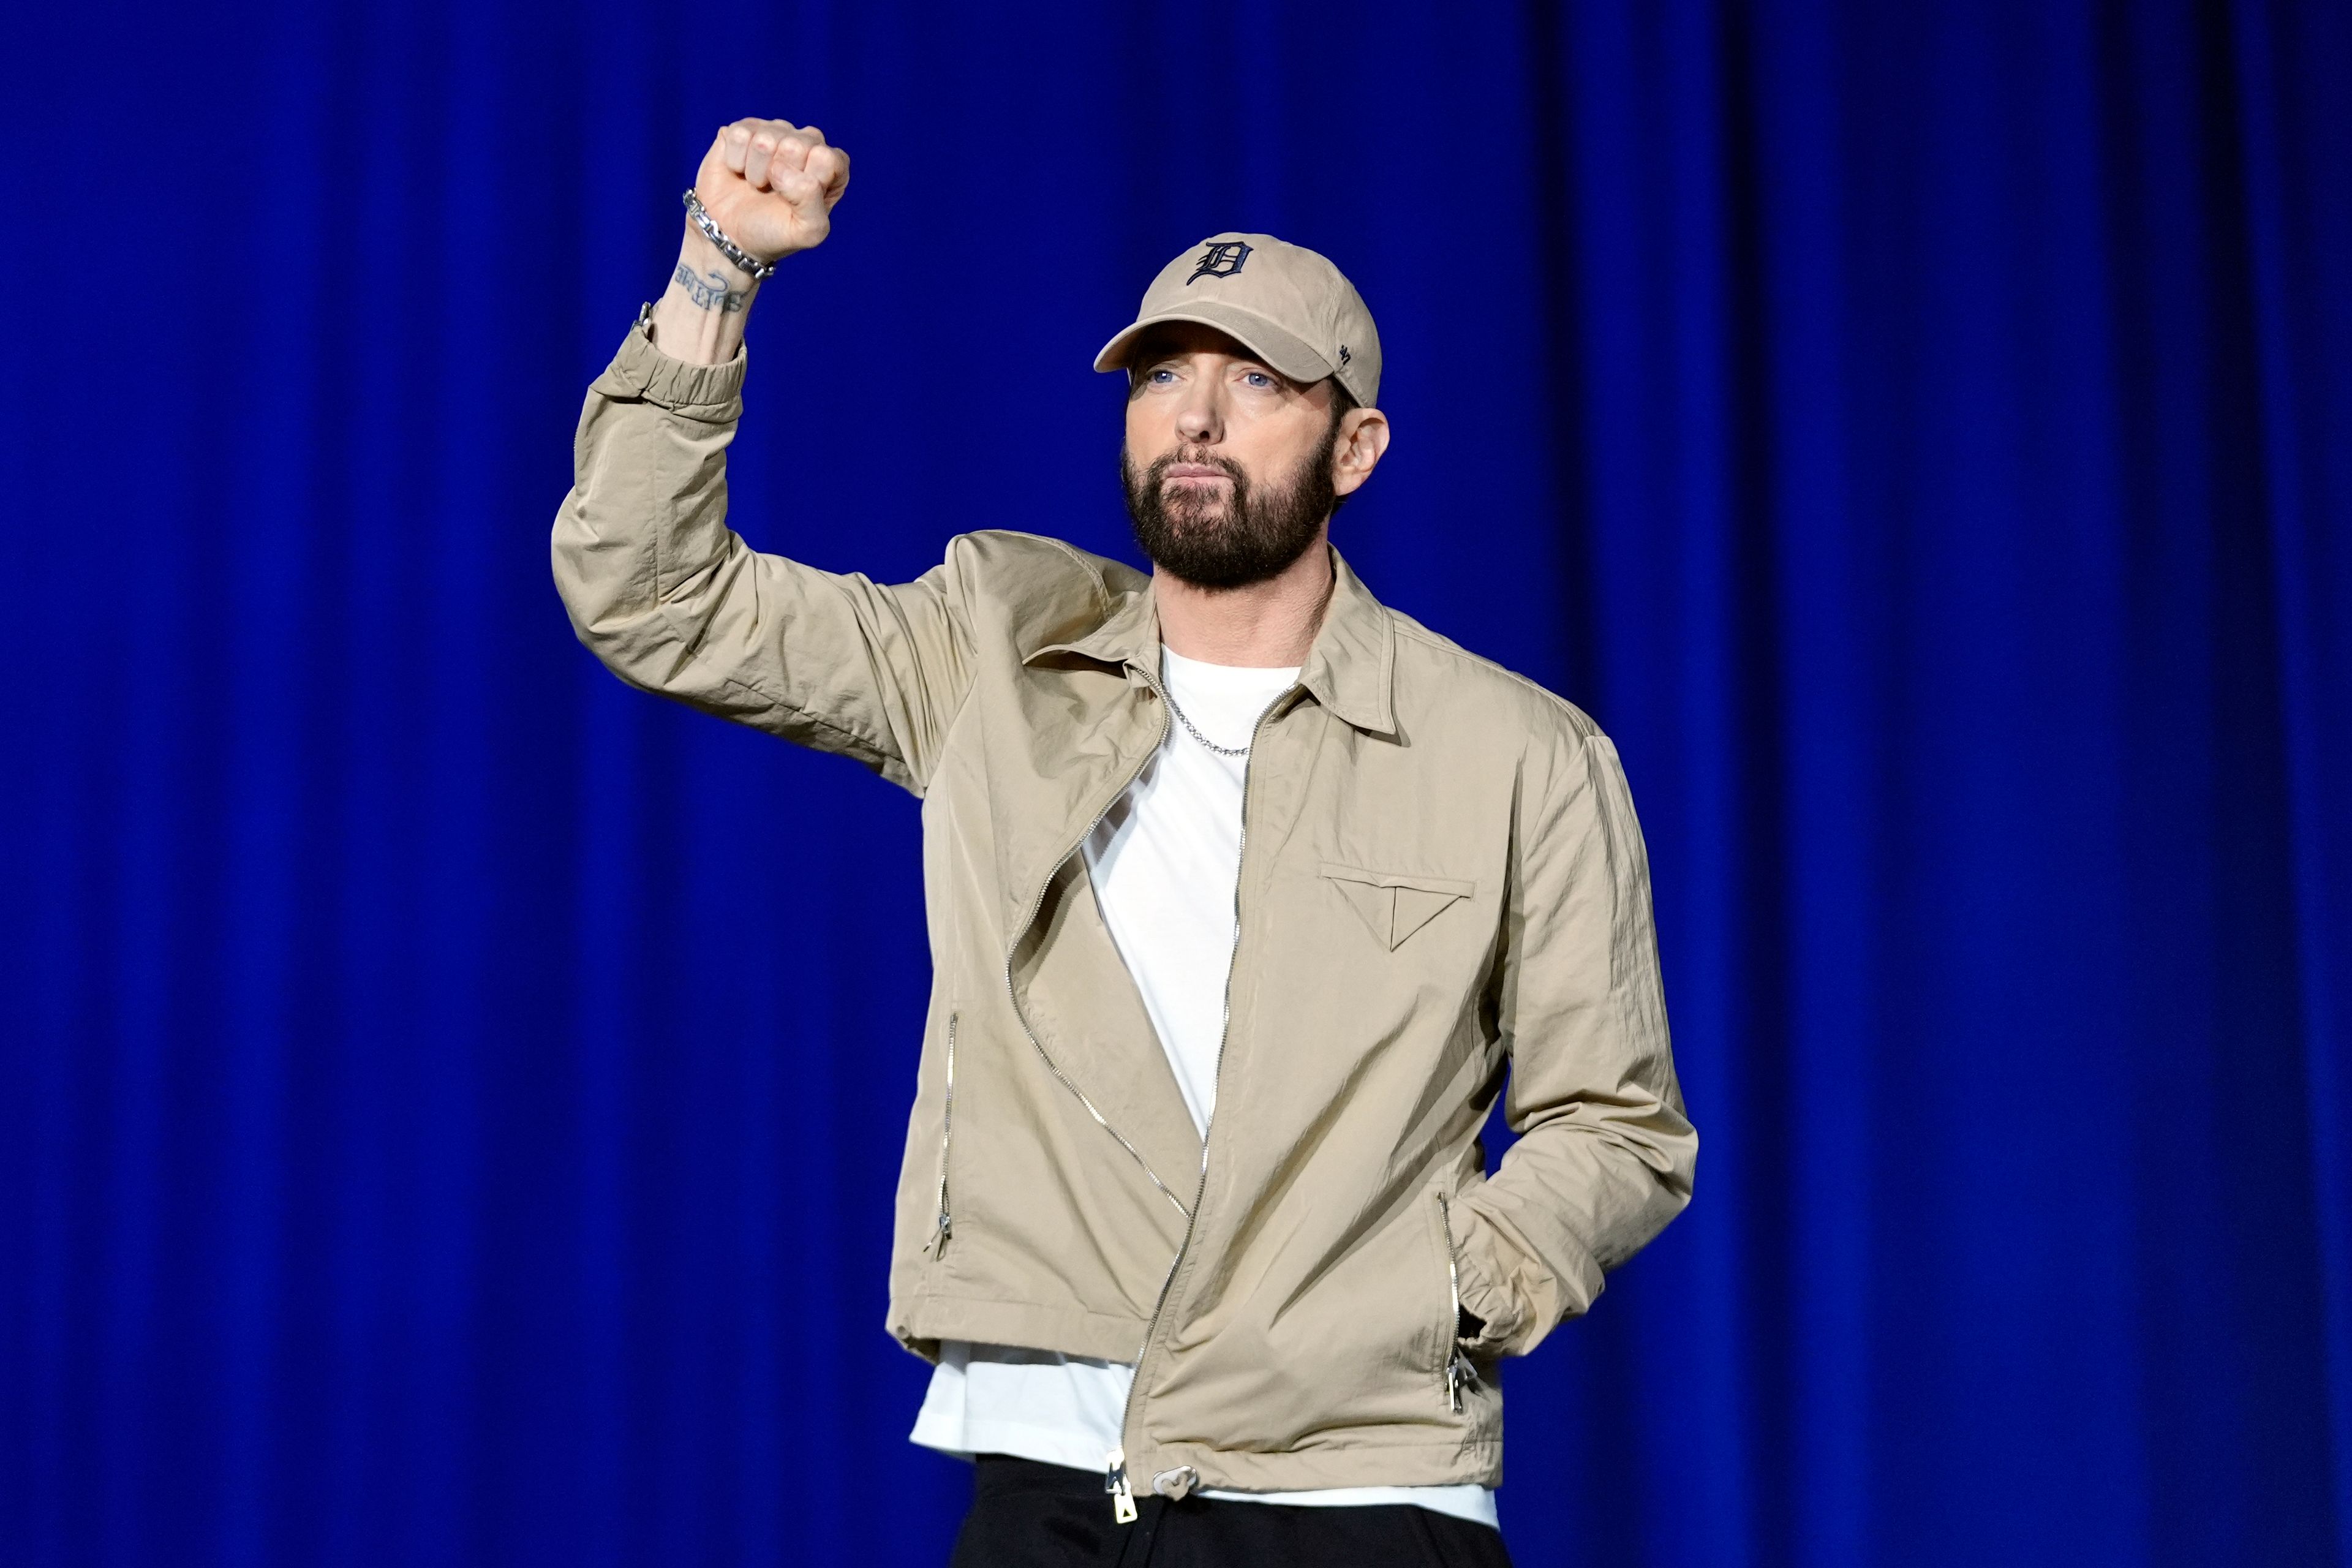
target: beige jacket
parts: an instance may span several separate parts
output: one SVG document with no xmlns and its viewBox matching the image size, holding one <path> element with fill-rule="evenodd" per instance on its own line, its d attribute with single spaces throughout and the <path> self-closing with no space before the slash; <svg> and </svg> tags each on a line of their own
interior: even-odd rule
<svg viewBox="0 0 2352 1568">
<path fill-rule="evenodd" d="M 1492 1361 L 1529 1351 L 1688 1202 L 1696 1148 L 1669 1056 L 1643 847 L 1614 748 L 1576 708 L 1381 605 L 1345 565 L 1298 682 L 1260 721 L 1248 767 L 1227 1029 L 1205 1150 L 1095 900 L 1077 847 L 1167 734 L 1154 602 L 1142 574 L 1052 540 L 1006 531 L 961 534 L 917 582 L 886 585 L 755 552 L 726 526 L 725 452 L 735 432 L 745 362 L 699 368 L 666 359 L 635 329 L 587 396 L 551 554 L 580 639 L 625 681 L 804 744 L 853 756 L 921 797 L 932 990 L 898 1191 L 887 1326 L 919 1354 L 956 1338 L 1138 1363 L 1123 1456 L 1139 1491 L 1500 1482 L 1501 1406 Z M 1518 1141 L 1487 1179 L 1477 1134 L 1497 1091 Z M 1457 1304 L 1486 1321 L 1475 1341 L 1456 1343 Z"/>
</svg>

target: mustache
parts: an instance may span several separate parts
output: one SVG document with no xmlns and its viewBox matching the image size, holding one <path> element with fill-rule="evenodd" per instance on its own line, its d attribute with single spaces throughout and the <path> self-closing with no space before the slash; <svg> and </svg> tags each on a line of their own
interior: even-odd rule
<svg viewBox="0 0 2352 1568">
<path fill-rule="evenodd" d="M 1146 471 L 1147 481 L 1156 489 L 1164 483 L 1168 470 L 1179 463 L 1214 468 L 1224 473 L 1239 489 L 1247 487 L 1247 475 L 1235 460 L 1198 447 L 1181 447 L 1154 459 Z"/>
</svg>

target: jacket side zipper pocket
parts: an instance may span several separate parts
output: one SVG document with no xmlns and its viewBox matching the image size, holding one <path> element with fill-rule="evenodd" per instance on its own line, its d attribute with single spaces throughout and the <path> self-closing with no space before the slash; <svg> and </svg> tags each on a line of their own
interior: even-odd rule
<svg viewBox="0 0 2352 1568">
<path fill-rule="evenodd" d="M 1480 1376 L 1460 1344 L 1461 1303 L 1458 1257 L 1450 1221 L 1450 1202 L 1442 1192 L 1437 1196 L 1442 1231 L 1444 1238 L 1449 1287 L 1449 1312 L 1443 1342 L 1447 1349 L 1442 1376 L 1449 1410 L 1457 1415 L 1463 1412 L 1463 1389 L 1477 1387 Z"/>
<path fill-rule="evenodd" d="M 945 1049 L 945 1077 L 935 1226 L 930 1247 L 934 1258 L 942 1257 L 952 1233 L 950 1175 L 958 1015 L 951 1011 L 948 1023 Z"/>
</svg>

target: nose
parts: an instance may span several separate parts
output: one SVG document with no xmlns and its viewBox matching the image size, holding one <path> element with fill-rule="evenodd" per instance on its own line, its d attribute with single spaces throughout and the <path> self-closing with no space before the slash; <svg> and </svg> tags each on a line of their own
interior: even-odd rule
<svg viewBox="0 0 2352 1568">
<path fill-rule="evenodd" d="M 1223 432 L 1221 399 L 1222 387 L 1213 376 L 1194 377 L 1183 395 L 1183 401 L 1177 412 L 1176 426 L 1179 437 L 1188 444 L 1213 444 L 1221 440 Z"/>
</svg>

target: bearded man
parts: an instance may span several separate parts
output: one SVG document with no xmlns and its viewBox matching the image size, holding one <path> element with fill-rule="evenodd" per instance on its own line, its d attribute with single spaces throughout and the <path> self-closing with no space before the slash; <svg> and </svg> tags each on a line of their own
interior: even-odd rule
<svg viewBox="0 0 2352 1568">
<path fill-rule="evenodd" d="M 626 682 L 864 763 L 922 797 L 932 988 L 896 1211 L 888 1330 L 936 1366 L 913 1440 L 975 1459 L 975 1497 L 955 1548 L 958 1563 L 1502 1563 L 1498 1361 L 1529 1351 L 1687 1203 L 1696 1151 L 1669 1055 L 1643 843 L 1615 751 L 1584 713 L 1379 604 L 1327 541 L 1333 510 L 1370 478 L 1388 446 L 1377 331 L 1356 289 L 1323 257 L 1261 234 L 1221 233 L 1171 262 L 1095 363 L 1128 376 L 1122 478 L 1149 575 L 1047 538 L 1000 531 L 965 533 L 916 582 L 888 586 L 754 552 L 725 524 L 724 456 L 740 416 L 744 317 L 777 259 L 824 238 L 849 163 L 815 129 L 751 119 L 723 128 L 699 168 L 677 274 L 590 389 L 553 542 L 554 574 L 581 639 Z M 1490 1179 L 1478 1136 L 1498 1092 L 1517 1140 Z"/>
</svg>

